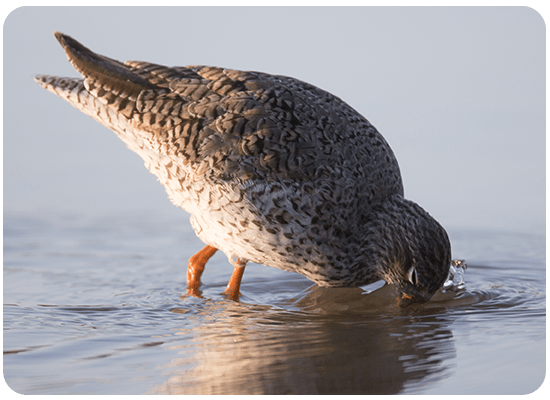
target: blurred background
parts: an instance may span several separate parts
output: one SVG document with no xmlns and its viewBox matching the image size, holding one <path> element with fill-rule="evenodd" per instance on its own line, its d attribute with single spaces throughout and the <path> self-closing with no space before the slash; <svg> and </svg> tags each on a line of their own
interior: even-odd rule
<svg viewBox="0 0 550 400">
<path fill-rule="evenodd" d="M 128 213 L 169 216 L 187 221 L 185 213 L 170 203 L 162 187 L 144 167 L 142 161 L 111 132 L 39 86 L 31 79 L 37 74 L 78 77 L 52 33 L 57 30 L 74 37 L 95 52 L 120 60 L 142 60 L 171 66 L 204 64 L 291 76 L 313 84 L 343 99 L 375 125 L 393 148 L 402 170 L 406 197 L 419 203 L 446 227 L 545 233 L 545 23 L 535 10 L 525 7 L 419 8 L 323 7 L 205 7 L 153 8 L 25 7 L 14 10 L 4 22 L 4 123 L 3 128 L 4 214 L 71 213 L 109 216 Z"/>
</svg>

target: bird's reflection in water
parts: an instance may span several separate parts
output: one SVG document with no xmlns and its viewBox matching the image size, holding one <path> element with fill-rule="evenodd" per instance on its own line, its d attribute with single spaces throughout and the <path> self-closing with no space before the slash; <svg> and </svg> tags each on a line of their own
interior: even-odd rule
<svg viewBox="0 0 550 400">
<path fill-rule="evenodd" d="M 445 320 L 429 309 L 401 310 L 387 301 L 393 289 L 385 287 L 366 296 L 361 289 L 325 289 L 314 286 L 293 302 L 292 310 L 287 306 L 281 309 L 240 303 L 206 301 L 200 313 L 190 316 L 197 325 L 192 328 L 183 328 L 176 333 L 187 337 L 186 344 L 176 349 L 181 357 L 166 367 L 180 368 L 165 383 L 156 387 L 152 393 L 175 394 L 397 394 L 405 389 L 414 392 L 414 387 L 447 376 L 447 360 L 456 357 L 452 336 Z"/>
</svg>

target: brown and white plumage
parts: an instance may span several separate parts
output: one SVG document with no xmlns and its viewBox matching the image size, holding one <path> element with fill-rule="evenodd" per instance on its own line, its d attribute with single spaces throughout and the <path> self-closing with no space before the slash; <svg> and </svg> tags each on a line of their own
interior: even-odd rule
<svg viewBox="0 0 550 400">
<path fill-rule="evenodd" d="M 205 66 L 167 67 L 145 62 L 120 62 L 94 53 L 66 35 L 55 33 L 70 61 L 84 79 L 37 76 L 37 82 L 114 131 L 129 147 L 144 159 L 146 167 L 160 179 L 173 203 L 189 212 L 196 234 L 208 245 L 194 262 L 198 272 L 189 278 L 196 287 L 205 263 L 217 248 L 222 250 L 239 270 L 249 261 L 300 273 L 323 286 L 358 286 L 381 279 L 399 286 L 415 301 L 426 301 L 444 281 L 450 264 L 450 244 L 444 229 L 419 206 L 403 198 L 403 186 L 397 161 L 387 142 L 367 120 L 340 99 L 310 84 L 288 77 Z"/>
</svg>

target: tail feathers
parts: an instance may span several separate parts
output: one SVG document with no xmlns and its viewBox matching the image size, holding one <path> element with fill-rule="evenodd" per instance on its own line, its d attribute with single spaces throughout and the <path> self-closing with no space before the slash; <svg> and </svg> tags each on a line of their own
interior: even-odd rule
<svg viewBox="0 0 550 400">
<path fill-rule="evenodd" d="M 61 97 L 65 97 L 70 96 L 70 94 L 74 92 L 78 93 L 85 89 L 82 79 L 78 79 L 65 77 L 60 77 L 44 75 L 37 75 L 34 79 L 39 85 L 51 92 Z"/>
<path fill-rule="evenodd" d="M 55 32 L 55 36 L 65 51 L 68 59 L 75 68 L 85 79 L 85 83 L 89 91 L 91 92 L 104 90 L 123 97 L 128 97 L 135 100 L 141 91 L 149 89 L 160 89 L 159 87 L 141 77 L 133 72 L 127 67 L 123 63 L 95 53 L 90 50 L 72 38 L 59 32 Z"/>
</svg>

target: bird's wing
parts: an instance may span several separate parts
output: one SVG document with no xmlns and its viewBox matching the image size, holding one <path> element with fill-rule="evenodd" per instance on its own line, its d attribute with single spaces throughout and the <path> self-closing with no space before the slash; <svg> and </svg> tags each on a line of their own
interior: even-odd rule
<svg viewBox="0 0 550 400">
<path fill-rule="evenodd" d="M 196 172 L 203 175 L 204 179 L 245 181 L 251 179 L 270 181 L 313 182 L 328 182 L 344 193 L 346 188 L 365 192 L 366 200 L 382 195 L 403 192 L 398 165 L 388 144 L 373 126 L 363 117 L 340 99 L 316 87 L 293 78 L 207 66 L 167 67 L 151 63 L 131 61 L 124 63 L 96 54 L 68 36 L 55 33 L 70 61 L 84 78 L 82 85 L 93 98 L 128 119 L 128 123 L 142 133 L 142 140 L 158 151 L 184 164 L 190 163 Z M 51 78 L 48 85 L 55 86 Z"/>
</svg>

